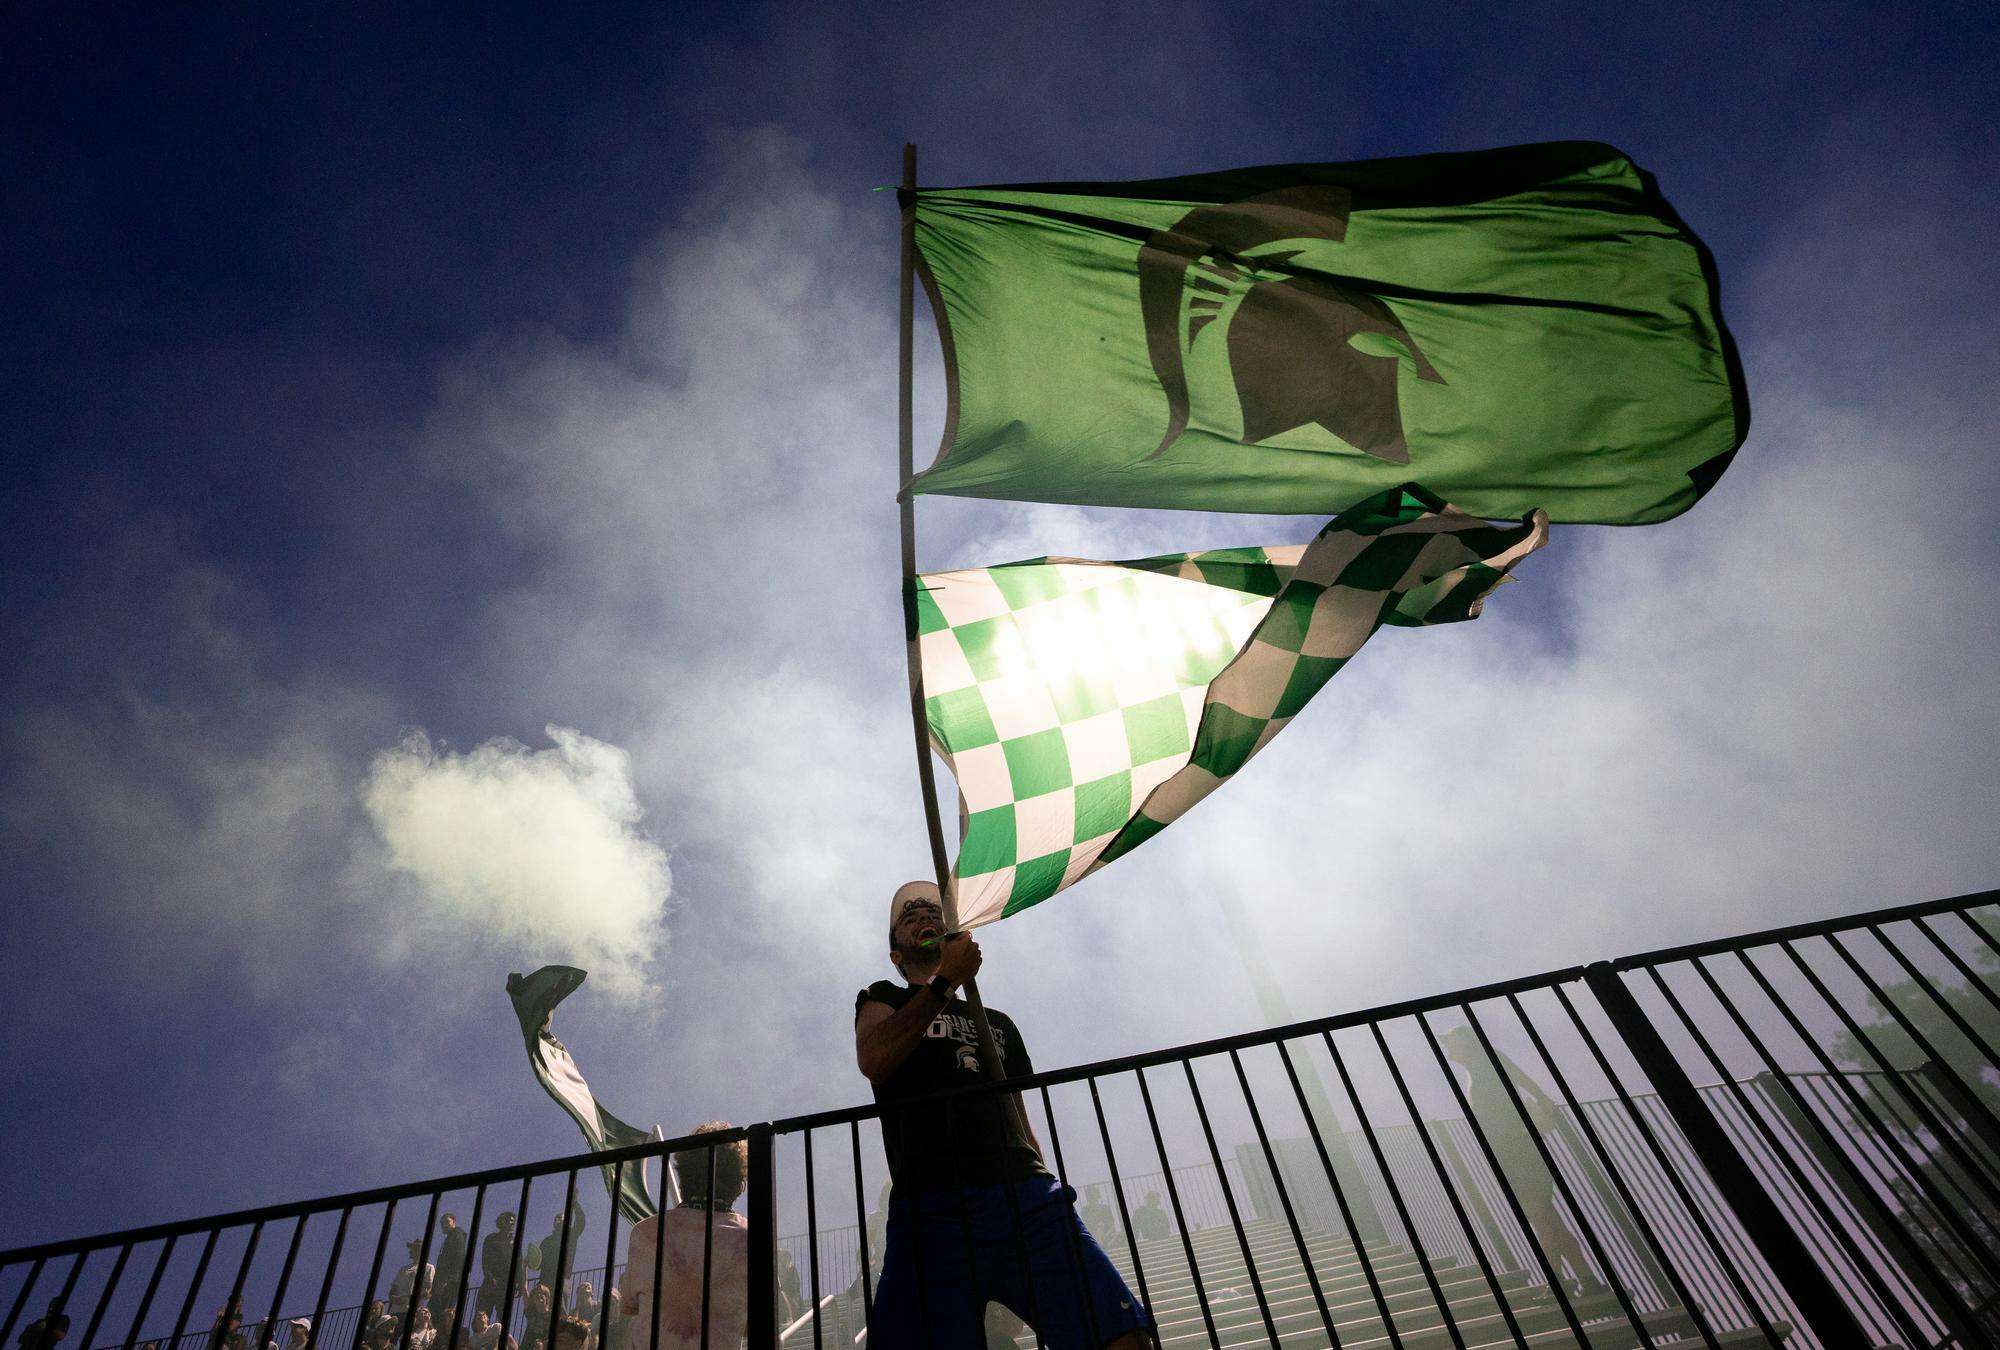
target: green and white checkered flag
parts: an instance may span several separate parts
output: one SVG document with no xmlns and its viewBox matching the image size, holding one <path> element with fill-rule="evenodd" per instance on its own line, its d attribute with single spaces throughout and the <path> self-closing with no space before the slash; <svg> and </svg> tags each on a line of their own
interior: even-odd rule
<svg viewBox="0 0 2000 1350">
<path fill-rule="evenodd" d="M 960 789 L 961 850 L 953 874 L 960 926 L 976 926 L 1029 908 L 1134 848 L 1191 808 L 1263 748 L 1381 625 L 1416 626 L 1471 619 L 1514 563 L 1546 542 L 1547 518 L 1539 510 L 1518 526 L 1496 527 L 1464 514 L 1412 483 L 1373 496 L 1335 518 L 1309 545 L 1205 551 L 1123 562 L 1044 558 L 981 569 L 925 574 L 915 582 L 921 661 L 933 745 L 952 768 Z"/>
</svg>

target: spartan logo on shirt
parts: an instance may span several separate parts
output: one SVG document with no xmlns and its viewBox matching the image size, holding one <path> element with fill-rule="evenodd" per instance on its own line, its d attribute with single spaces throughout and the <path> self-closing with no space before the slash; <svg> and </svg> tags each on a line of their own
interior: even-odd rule
<svg viewBox="0 0 2000 1350">
<path fill-rule="evenodd" d="M 1169 422 L 1153 459 L 1181 438 L 1190 421 L 1190 374 L 1215 365 L 1203 343 L 1222 343 L 1241 416 L 1241 443 L 1252 444 L 1313 424 L 1373 457 L 1396 464 L 1409 463 L 1399 404 L 1400 346 L 1425 382 L 1445 383 L 1397 317 L 1378 297 L 1292 263 L 1313 241 L 1344 242 L 1351 205 L 1350 190 L 1330 184 L 1282 188 L 1235 202 L 1201 206 L 1149 237 L 1138 254 L 1140 296 L 1152 366 L 1169 402 Z"/>
<path fill-rule="evenodd" d="M 955 1067 L 976 1074 L 982 1072 L 977 1052 L 978 1039 L 976 1024 L 970 1016 L 947 1011 L 939 1014 L 928 1027 L 925 1034 L 927 1038 L 953 1041 L 958 1047 L 955 1058 Z M 1005 1027 L 995 1024 L 993 1030 L 996 1050 L 1004 1062 L 1007 1052 Z"/>
</svg>

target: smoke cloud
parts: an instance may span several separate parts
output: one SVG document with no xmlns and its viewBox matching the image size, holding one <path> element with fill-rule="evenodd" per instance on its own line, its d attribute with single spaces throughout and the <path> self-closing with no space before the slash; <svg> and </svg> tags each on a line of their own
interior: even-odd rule
<svg viewBox="0 0 2000 1350">
<path fill-rule="evenodd" d="M 537 751 L 502 737 L 460 755 L 436 745 L 420 730 L 375 758 L 361 791 L 363 805 L 382 842 L 387 869 L 408 879 L 423 920 L 498 948 L 531 949 L 531 960 L 572 962 L 591 971 L 596 989 L 632 999 L 651 989 L 672 880 L 666 852 L 639 828 L 643 812 L 633 785 L 630 757 L 624 750 L 574 730 L 552 725 L 545 728 L 554 748 Z"/>
</svg>

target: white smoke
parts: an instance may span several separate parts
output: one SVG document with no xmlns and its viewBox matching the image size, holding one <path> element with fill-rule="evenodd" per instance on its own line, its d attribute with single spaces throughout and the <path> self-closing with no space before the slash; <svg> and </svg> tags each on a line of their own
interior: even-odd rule
<svg viewBox="0 0 2000 1350">
<path fill-rule="evenodd" d="M 590 970 L 596 989 L 633 998 L 652 988 L 671 878 L 666 852 L 639 828 L 643 812 L 633 786 L 630 758 L 624 749 L 552 724 L 545 729 L 555 748 L 536 751 L 510 739 L 496 739 L 462 754 L 438 747 L 420 730 L 375 758 L 360 795 L 380 838 L 389 870 L 409 877 L 420 910 L 416 927 L 433 926 L 523 954 L 528 961 L 573 963 Z"/>
</svg>

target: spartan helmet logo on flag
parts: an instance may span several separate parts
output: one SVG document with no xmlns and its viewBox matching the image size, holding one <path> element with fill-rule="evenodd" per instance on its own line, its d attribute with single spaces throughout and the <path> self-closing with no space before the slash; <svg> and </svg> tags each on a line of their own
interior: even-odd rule
<svg viewBox="0 0 2000 1350">
<path fill-rule="evenodd" d="M 1137 257 L 1140 295 L 1152 366 L 1169 402 L 1169 423 L 1153 459 L 1180 439 L 1190 421 L 1190 372 L 1211 364 L 1199 343 L 1223 343 L 1241 417 L 1241 443 L 1252 444 L 1313 424 L 1373 457 L 1399 465 L 1410 462 L 1399 406 L 1400 345 L 1422 380 L 1445 383 L 1396 316 L 1381 300 L 1312 269 L 1292 265 L 1311 241 L 1345 242 L 1352 193 L 1333 184 L 1283 188 L 1232 203 L 1198 206 L 1170 228 L 1152 233 Z M 1380 335 L 1365 347 L 1354 344 L 1363 335 Z"/>
</svg>

